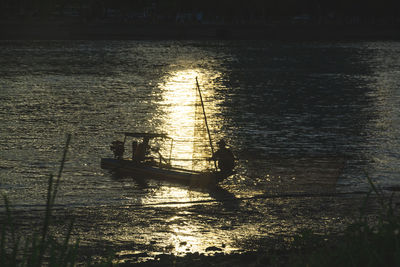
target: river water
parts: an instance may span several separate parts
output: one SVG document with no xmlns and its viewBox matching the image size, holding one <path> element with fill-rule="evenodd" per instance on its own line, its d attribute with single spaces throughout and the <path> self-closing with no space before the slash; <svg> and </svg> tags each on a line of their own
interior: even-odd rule
<svg viewBox="0 0 400 267">
<path fill-rule="evenodd" d="M 57 208 L 78 217 L 76 233 L 88 246 L 104 243 L 121 246 L 120 255 L 144 252 L 152 253 L 171 252 L 177 254 L 205 251 L 207 247 L 215 246 L 225 251 L 248 249 L 250 241 L 261 237 L 291 233 L 304 226 L 314 226 L 322 231 L 340 226 L 345 216 L 336 211 L 356 204 L 350 194 L 344 197 L 328 197 L 332 192 L 345 193 L 368 191 L 367 175 L 383 189 L 393 191 L 399 187 L 400 141 L 400 42 L 282 42 L 253 41 L 1 41 L 0 46 L 0 119 L 0 191 L 8 196 L 15 209 L 34 213 L 43 209 L 49 174 L 57 172 L 67 134 L 73 134 L 57 200 Z M 222 138 L 229 144 L 238 159 L 236 173 L 221 184 L 221 190 L 212 191 L 150 180 L 116 176 L 100 168 L 100 158 L 112 156 L 108 146 L 113 140 L 122 138 L 118 131 L 167 133 L 176 140 L 172 156 L 175 164 L 188 168 L 193 167 L 188 160 L 195 154 L 193 142 L 195 120 L 196 76 L 202 89 L 213 143 Z M 320 198 L 303 196 L 310 193 L 327 194 Z M 300 194 L 290 199 L 284 195 Z M 268 197 L 250 199 L 261 194 Z"/>
</svg>

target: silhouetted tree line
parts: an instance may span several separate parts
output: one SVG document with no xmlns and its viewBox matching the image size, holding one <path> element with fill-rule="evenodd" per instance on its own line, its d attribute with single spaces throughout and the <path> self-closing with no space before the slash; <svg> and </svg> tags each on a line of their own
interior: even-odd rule
<svg viewBox="0 0 400 267">
<path fill-rule="evenodd" d="M 325 23 L 329 22 L 342 23 L 376 23 L 380 21 L 386 23 L 399 23 L 400 13 L 400 0 L 288 0 L 169 0 L 0 0 L 0 14 L 2 18 L 47 18 L 75 16 L 87 19 L 102 19 L 111 17 L 123 19 L 147 19 L 154 22 L 166 20 L 177 22 L 177 17 L 181 17 L 184 22 L 195 21 L 217 21 L 227 23 L 266 22 L 284 18 L 296 18 L 315 23 Z"/>
</svg>

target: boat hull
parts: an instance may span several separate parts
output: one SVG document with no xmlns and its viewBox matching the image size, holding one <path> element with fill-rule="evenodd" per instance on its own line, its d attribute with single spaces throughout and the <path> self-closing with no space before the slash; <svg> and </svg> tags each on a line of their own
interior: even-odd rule
<svg viewBox="0 0 400 267">
<path fill-rule="evenodd" d="M 154 179 L 187 184 L 194 186 L 207 187 L 216 185 L 227 177 L 229 175 L 218 172 L 199 172 L 169 167 L 170 168 L 156 166 L 158 164 L 146 163 L 138 163 L 130 160 L 107 158 L 101 158 L 101 168 L 106 169 L 126 175 L 131 175 L 131 176 L 143 179 Z"/>
</svg>

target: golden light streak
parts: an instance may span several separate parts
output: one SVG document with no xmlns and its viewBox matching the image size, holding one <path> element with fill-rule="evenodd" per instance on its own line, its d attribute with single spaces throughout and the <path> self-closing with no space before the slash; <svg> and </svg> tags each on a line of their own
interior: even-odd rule
<svg viewBox="0 0 400 267">
<path fill-rule="evenodd" d="M 188 169 L 195 169 L 193 163 L 193 159 L 210 157 L 212 155 L 206 153 L 209 148 L 208 139 L 207 135 L 202 136 L 198 135 L 198 122 L 204 120 L 203 113 L 199 117 L 198 107 L 199 101 L 196 84 L 196 77 L 198 77 L 199 82 L 212 80 L 210 76 L 199 70 L 193 69 L 188 69 L 175 72 L 168 76 L 166 80 L 159 85 L 163 94 L 163 100 L 161 104 L 163 107 L 165 116 L 164 119 L 163 131 L 174 139 L 173 155 L 172 156 L 175 160 L 172 164 Z M 212 88 L 203 88 L 203 98 L 212 95 Z M 196 144 L 202 146 L 204 151 L 196 151 Z M 207 115 L 212 116 L 213 109 L 209 109 Z M 206 129 L 204 126 L 202 130 L 206 134 Z"/>
</svg>

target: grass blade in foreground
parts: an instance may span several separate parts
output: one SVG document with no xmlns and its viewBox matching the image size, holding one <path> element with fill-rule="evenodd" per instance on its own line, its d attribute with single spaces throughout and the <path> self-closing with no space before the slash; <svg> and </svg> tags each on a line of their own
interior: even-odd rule
<svg viewBox="0 0 400 267">
<path fill-rule="evenodd" d="M 61 243 L 56 238 L 52 236 L 49 230 L 52 222 L 52 212 L 57 194 L 67 156 L 68 150 L 72 135 L 68 134 L 66 143 L 57 178 L 54 182 L 54 176 L 50 175 L 48 183 L 47 198 L 45 216 L 41 230 L 35 231 L 29 236 L 18 235 L 15 229 L 9 202 L 6 196 L 3 197 L 6 210 L 6 219 L 1 224 L 2 226 L 0 240 L 0 266 L 41 266 L 45 264 L 51 266 L 75 266 L 78 246 L 78 242 L 72 245 L 70 243 L 72 228 L 72 222 Z M 20 246 L 21 240 L 23 245 Z"/>
</svg>

